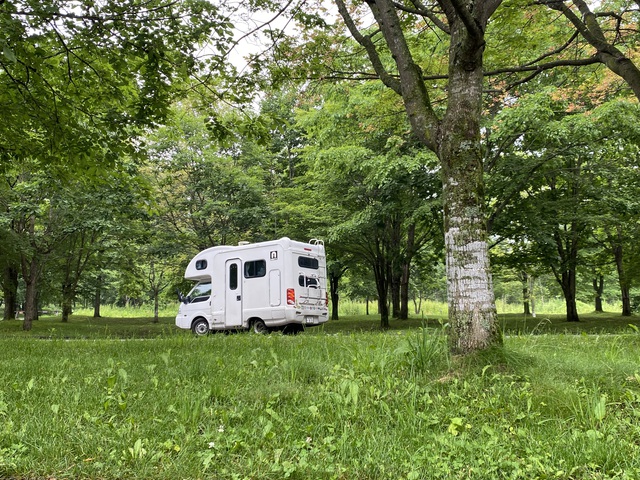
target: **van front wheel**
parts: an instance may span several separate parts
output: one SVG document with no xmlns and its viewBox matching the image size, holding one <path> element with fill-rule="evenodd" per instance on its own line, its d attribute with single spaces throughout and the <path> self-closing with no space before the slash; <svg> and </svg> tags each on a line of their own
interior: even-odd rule
<svg viewBox="0 0 640 480">
<path fill-rule="evenodd" d="M 259 334 L 265 334 L 269 333 L 269 329 L 268 328 L 265 324 L 263 320 L 259 319 L 258 319 L 253 322 L 253 329 L 254 333 Z"/>
<path fill-rule="evenodd" d="M 199 319 L 194 322 L 191 329 L 194 334 L 198 336 L 203 336 L 208 334 L 209 332 L 209 326 L 208 322 L 204 319 Z"/>
</svg>

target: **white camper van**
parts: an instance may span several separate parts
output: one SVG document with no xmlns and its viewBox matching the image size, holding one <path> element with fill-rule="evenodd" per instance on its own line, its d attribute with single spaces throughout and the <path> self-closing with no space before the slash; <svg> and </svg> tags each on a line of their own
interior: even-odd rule
<svg viewBox="0 0 640 480">
<path fill-rule="evenodd" d="M 286 237 L 278 240 L 255 243 L 242 242 L 237 246 L 217 246 L 201 251 L 189 262 L 184 278 L 197 282 L 187 296 L 179 295 L 181 303 L 176 318 L 176 326 L 185 329 L 191 329 L 196 335 L 207 335 L 210 331 L 252 329 L 258 333 L 266 333 L 271 330 L 300 331 L 304 326 L 319 325 L 328 320 L 326 280 L 326 261 L 323 241 L 313 239 L 308 243 L 294 241 Z"/>
</svg>

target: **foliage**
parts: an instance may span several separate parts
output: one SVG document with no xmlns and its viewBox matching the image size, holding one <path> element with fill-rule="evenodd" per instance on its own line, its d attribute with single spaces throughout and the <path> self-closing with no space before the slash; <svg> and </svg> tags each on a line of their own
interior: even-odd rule
<svg viewBox="0 0 640 480">
<path fill-rule="evenodd" d="M 150 155 L 157 160 L 149 169 L 158 192 L 158 228 L 175 233 L 175 246 L 182 245 L 183 253 L 194 253 L 210 246 L 233 243 L 246 238 L 254 240 L 261 238 L 262 218 L 268 215 L 267 207 L 263 202 L 262 170 L 257 167 L 252 168 L 240 163 L 233 154 L 221 151 L 215 139 L 210 136 L 205 124 L 205 118 L 195 110 L 184 108 L 177 111 L 173 123 L 158 130 L 150 140 Z M 190 250 L 184 251 L 184 246 L 188 246 Z"/>
<path fill-rule="evenodd" d="M 559 96 L 556 89 L 524 97 L 497 116 L 489 137 L 490 153 L 488 163 L 491 173 L 489 188 L 492 198 L 494 234 L 502 236 L 505 241 L 501 248 L 524 271 L 539 270 L 539 265 L 548 265 L 562 287 L 568 302 L 575 291 L 568 291 L 578 265 L 587 266 L 585 248 L 593 246 L 593 229 L 612 232 L 620 225 L 630 224 L 628 217 L 621 218 L 625 211 L 635 208 L 635 194 L 626 194 L 638 181 L 635 167 L 638 151 L 637 105 L 621 101 L 609 102 L 589 111 L 576 110 L 576 106 Z M 613 263 L 613 247 L 609 246 L 607 255 Z"/>
<path fill-rule="evenodd" d="M 5 115 L 0 125 L 0 166 L 4 168 L 11 157 L 20 161 L 29 155 L 42 165 L 71 165 L 86 173 L 97 175 L 102 161 L 113 162 L 121 155 L 137 153 L 137 144 L 131 140 L 139 127 L 155 125 L 165 118 L 169 105 L 189 77 L 204 66 L 195 58 L 199 43 L 215 31 L 223 42 L 230 27 L 209 1 L 185 0 L 168 4 L 158 1 L 126 3 L 107 1 L 62 2 L 21 0 L 0 4 L 0 20 L 3 33 L 0 81 Z"/>
</svg>

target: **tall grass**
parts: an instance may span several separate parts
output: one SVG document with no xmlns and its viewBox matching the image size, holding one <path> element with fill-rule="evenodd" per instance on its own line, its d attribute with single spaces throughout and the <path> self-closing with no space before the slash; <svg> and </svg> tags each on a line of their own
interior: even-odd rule
<svg viewBox="0 0 640 480">
<path fill-rule="evenodd" d="M 121 318 L 133 318 L 148 317 L 150 318 L 154 316 L 154 309 L 152 304 L 146 304 L 139 307 L 122 307 L 114 305 L 102 305 L 100 309 L 100 313 L 102 317 Z M 178 309 L 177 300 L 175 304 L 164 305 L 159 308 L 159 317 L 175 317 Z M 93 308 L 78 308 L 74 310 L 74 315 L 81 316 L 93 316 L 94 312 Z"/>
<path fill-rule="evenodd" d="M 548 478 L 640 478 L 640 335 L 597 336 L 537 335 L 505 338 L 506 347 L 463 360 L 449 358 L 431 328 L 406 332 L 348 333 L 289 336 L 241 334 L 195 338 L 189 334 L 129 341 L 114 339 L 70 340 L 0 339 L 0 478 L 176 478 L 353 479 Z"/>
<path fill-rule="evenodd" d="M 411 302 L 409 306 L 410 314 L 416 317 L 426 317 L 430 316 L 443 317 L 447 315 L 448 310 L 447 303 L 430 300 L 423 300 L 420 305 L 419 311 L 415 313 L 415 305 Z M 566 313 L 566 306 L 564 300 L 551 298 L 536 303 L 535 308 L 538 315 L 557 315 Z M 366 315 L 366 303 L 363 301 L 341 300 L 339 304 L 339 314 L 347 316 L 360 315 Z M 515 314 L 524 312 L 522 303 L 517 304 L 509 303 L 500 298 L 496 299 L 496 307 L 499 314 Z M 594 305 L 582 302 L 577 302 L 578 312 L 581 314 L 586 314 L 594 311 Z M 620 312 L 622 307 L 618 304 L 609 304 L 605 303 L 603 307 L 606 312 Z M 377 304 L 374 300 L 369 303 L 369 314 L 373 315 L 377 314 Z"/>
</svg>

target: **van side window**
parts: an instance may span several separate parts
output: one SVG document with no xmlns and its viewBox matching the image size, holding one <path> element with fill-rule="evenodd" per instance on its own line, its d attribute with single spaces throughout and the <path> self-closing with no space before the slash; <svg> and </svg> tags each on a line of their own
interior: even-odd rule
<svg viewBox="0 0 640 480">
<path fill-rule="evenodd" d="M 298 265 L 303 268 L 316 269 L 320 268 L 319 267 L 319 263 L 317 258 L 304 257 L 300 256 L 299 258 L 298 256 Z"/>
<path fill-rule="evenodd" d="M 197 270 L 205 270 L 207 267 L 207 260 L 197 260 L 195 264 L 196 271 Z"/>
<path fill-rule="evenodd" d="M 244 278 L 253 278 L 264 277 L 266 274 L 266 260 L 257 260 L 253 261 L 245 262 L 244 267 Z"/>
<path fill-rule="evenodd" d="M 229 286 L 230 290 L 236 290 L 238 286 L 238 265 L 234 263 L 231 263 L 229 269 Z"/>
</svg>

